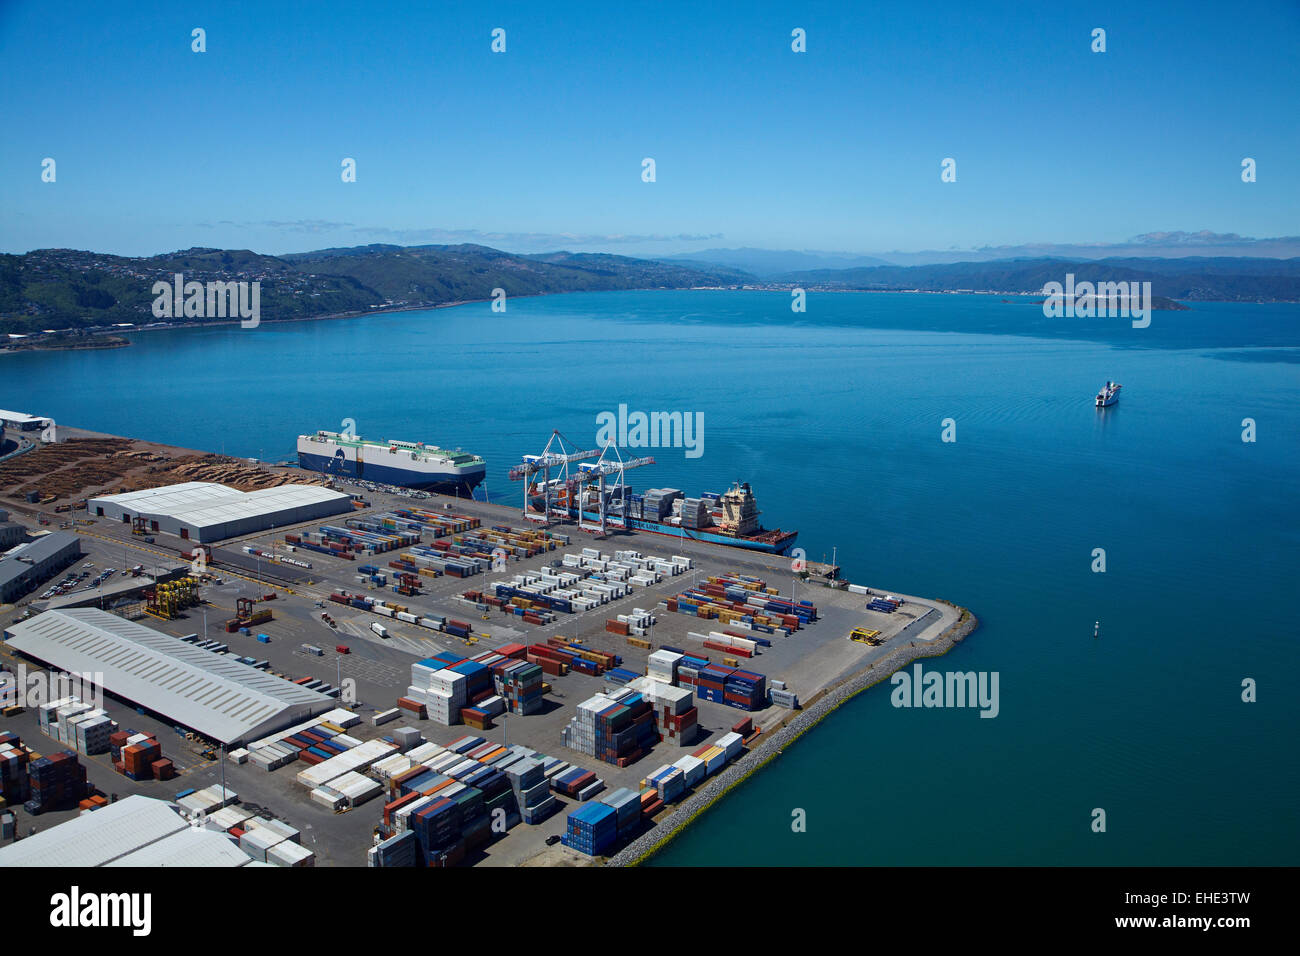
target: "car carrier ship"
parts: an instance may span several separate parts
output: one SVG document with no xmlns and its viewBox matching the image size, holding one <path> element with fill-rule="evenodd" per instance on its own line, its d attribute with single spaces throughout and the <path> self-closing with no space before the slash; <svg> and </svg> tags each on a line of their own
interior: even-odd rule
<svg viewBox="0 0 1300 956">
<path fill-rule="evenodd" d="M 698 498 L 686 498 L 680 490 L 669 488 L 650 489 L 642 494 L 633 494 L 629 486 L 618 485 L 606 491 L 605 518 L 606 525 L 682 539 L 702 541 L 784 556 L 794 545 L 799 532 L 764 529 L 759 522 L 759 511 L 749 483 L 737 482 L 724 494 L 705 494 Z M 550 504 L 552 513 L 559 511 L 585 525 L 600 525 L 599 489 L 589 486 L 570 492 L 561 478 L 550 481 Z M 529 489 L 529 508 L 539 514 L 544 514 L 548 489 L 539 482 Z"/>
<path fill-rule="evenodd" d="M 400 441 L 373 441 L 328 431 L 319 431 L 311 435 L 299 435 L 297 445 L 300 468 L 314 472 L 420 490 L 470 495 L 485 477 L 486 463 L 482 457 L 458 450 L 450 451 L 426 444 Z"/>
</svg>

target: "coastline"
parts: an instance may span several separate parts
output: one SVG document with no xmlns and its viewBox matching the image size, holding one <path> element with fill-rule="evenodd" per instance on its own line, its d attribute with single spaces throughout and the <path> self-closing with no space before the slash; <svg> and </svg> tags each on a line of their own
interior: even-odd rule
<svg viewBox="0 0 1300 956">
<path fill-rule="evenodd" d="M 979 619 L 965 607 L 959 607 L 960 615 L 957 621 L 937 637 L 921 646 L 915 645 L 895 650 L 835 685 L 819 692 L 786 722 L 773 731 L 764 733 L 757 747 L 748 751 L 716 777 L 709 780 L 646 833 L 605 861 L 606 866 L 624 867 L 640 865 L 653 857 L 732 790 L 780 756 L 782 752 L 850 699 L 887 679 L 894 673 L 919 659 L 942 656 L 976 630 Z"/>
<path fill-rule="evenodd" d="M 840 288 L 826 288 L 811 286 L 805 291 L 821 294 L 973 295 L 978 296 L 1002 296 L 1005 304 L 1042 304 L 1041 293 L 989 290 L 864 289 Z M 492 299 L 470 299 L 426 305 L 405 305 L 369 310 L 287 318 L 266 318 L 265 324 L 284 324 L 355 319 L 371 316 L 454 308 L 474 304 L 490 303 Z M 141 333 L 182 329 L 223 327 L 241 324 L 239 319 L 148 323 L 135 328 L 84 332 L 85 337 L 116 336 L 129 336 Z M 542 292 L 522 294 L 510 297 L 522 299 L 605 291 L 621 292 L 634 291 L 717 291 L 788 292 L 793 286 L 752 285 L 739 287 L 721 286 L 703 286 L 684 288 L 657 288 L 618 290 L 577 290 L 566 292 Z M 128 347 L 132 344 L 127 338 L 113 344 L 43 344 L 39 341 L 24 345 L 0 343 L 0 354 L 22 351 L 62 351 Z M 1174 300 L 1166 300 L 1174 304 L 1153 306 L 1154 311 L 1188 311 L 1192 308 Z M 1271 304 L 1267 302 L 1229 303 L 1232 304 Z M 1212 303 L 1230 300 L 1191 300 Z"/>
</svg>

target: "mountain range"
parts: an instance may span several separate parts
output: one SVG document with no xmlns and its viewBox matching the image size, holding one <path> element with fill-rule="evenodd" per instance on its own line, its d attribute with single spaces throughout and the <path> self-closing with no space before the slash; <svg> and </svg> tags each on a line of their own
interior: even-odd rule
<svg viewBox="0 0 1300 956">
<path fill-rule="evenodd" d="M 810 291 L 968 291 L 1032 294 L 1073 272 L 1077 281 L 1151 281 L 1153 295 L 1187 301 L 1300 301 L 1300 258 L 1226 257 L 1119 257 L 1100 259 L 1032 257 L 922 265 L 892 265 L 871 257 L 824 253 L 739 249 L 686 254 L 664 259 L 644 259 L 596 253 L 515 254 L 476 244 L 405 246 L 380 244 L 271 256 L 244 250 L 196 248 L 139 259 L 68 249 L 37 250 L 20 255 L 0 255 L 0 333 L 33 334 L 49 330 L 70 331 L 152 323 L 153 284 L 182 273 L 187 281 L 260 281 L 262 318 L 269 321 L 360 314 L 388 309 L 423 308 L 491 298 L 498 287 L 511 296 L 587 291 L 705 288 L 804 288 Z"/>
</svg>

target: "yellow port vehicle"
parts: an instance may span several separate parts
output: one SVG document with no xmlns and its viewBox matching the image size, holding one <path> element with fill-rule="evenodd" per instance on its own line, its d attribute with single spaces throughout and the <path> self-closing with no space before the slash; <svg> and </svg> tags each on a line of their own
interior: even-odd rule
<svg viewBox="0 0 1300 956">
<path fill-rule="evenodd" d="M 877 645 L 881 643 L 879 637 L 881 632 L 877 630 L 863 627 L 857 627 L 849 634 L 849 639 L 855 642 L 871 645 Z"/>
</svg>

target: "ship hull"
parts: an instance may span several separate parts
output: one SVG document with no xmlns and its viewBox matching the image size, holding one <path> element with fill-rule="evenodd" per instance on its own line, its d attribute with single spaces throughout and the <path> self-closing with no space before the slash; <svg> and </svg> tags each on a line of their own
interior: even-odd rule
<svg viewBox="0 0 1300 956">
<path fill-rule="evenodd" d="M 299 467 L 305 470 L 323 474 L 368 481 L 425 491 L 469 495 L 484 480 L 486 467 L 460 474 L 454 474 L 420 471 L 364 461 L 359 463 L 340 454 L 330 457 L 299 451 Z"/>
<path fill-rule="evenodd" d="M 620 516 L 606 515 L 607 527 L 624 527 L 630 525 L 631 530 L 659 535 L 671 538 L 692 540 L 739 548 L 774 555 L 785 555 L 794 545 L 799 532 L 774 532 L 771 539 L 735 537 L 699 529 L 683 529 L 635 518 L 625 519 Z M 585 523 L 599 524 L 599 514 L 583 511 L 580 519 Z"/>
<path fill-rule="evenodd" d="M 1109 407 L 1118 403 L 1118 394 L 1107 399 L 1099 397 L 1096 400 L 1096 407 Z"/>
</svg>

